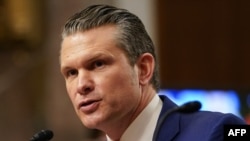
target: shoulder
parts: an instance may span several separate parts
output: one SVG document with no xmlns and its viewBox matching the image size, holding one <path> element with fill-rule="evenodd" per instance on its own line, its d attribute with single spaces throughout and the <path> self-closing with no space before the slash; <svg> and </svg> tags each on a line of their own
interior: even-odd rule
<svg viewBox="0 0 250 141">
<path fill-rule="evenodd" d="M 181 140 L 186 139 L 194 141 L 201 141 L 199 140 L 208 141 L 219 141 L 223 140 L 224 126 L 224 125 L 229 124 L 246 124 L 246 122 L 242 119 L 234 115 L 229 113 L 227 114 L 218 112 L 206 111 L 199 111 L 194 113 L 188 114 L 178 113 L 174 113 L 167 118 L 163 125 L 162 132 L 161 131 L 162 135 L 165 131 L 176 130 L 177 135 L 175 137 L 176 140 Z M 162 112 L 165 112 L 172 108 L 176 106 L 172 101 L 165 97 L 160 97 L 163 101 L 163 107 Z"/>
<path fill-rule="evenodd" d="M 230 113 L 213 112 L 211 111 L 201 111 L 191 114 L 182 114 L 182 117 L 185 121 L 185 118 L 190 119 L 194 119 L 192 118 L 197 119 L 193 122 L 202 122 L 206 121 L 207 125 L 209 123 L 217 122 L 215 123 L 232 124 L 237 124 L 244 123 L 243 119 L 241 119 L 241 118 L 234 115 Z"/>
<path fill-rule="evenodd" d="M 213 112 L 209 111 L 200 111 L 195 113 L 189 114 L 179 114 L 181 115 L 180 118 L 181 125 L 183 125 L 186 127 L 193 126 L 193 127 L 201 129 L 206 128 L 205 130 L 209 128 L 211 129 L 218 130 L 223 130 L 223 126 L 227 124 L 246 124 L 244 120 L 232 114 L 228 113 Z"/>
<path fill-rule="evenodd" d="M 202 111 L 201 111 L 191 114 L 180 114 L 180 127 L 181 131 L 180 134 L 182 136 L 190 137 L 194 139 L 212 140 L 214 141 L 219 140 L 223 140 L 224 130 L 224 125 L 233 124 L 246 124 L 244 120 L 232 114 L 226 114 L 218 112 Z"/>
<path fill-rule="evenodd" d="M 206 124 L 216 122 L 216 123 L 231 124 L 240 124 L 240 123 L 244 124 L 245 122 L 244 120 L 237 116 L 230 113 L 213 112 L 211 111 L 200 111 L 190 114 L 180 114 L 181 120 L 186 121 L 184 120 L 189 120 L 189 122 L 194 123 L 192 122 L 198 123 L 202 123 L 206 122 Z M 160 97 L 163 102 L 162 114 L 166 112 L 172 108 L 176 107 L 177 106 L 175 103 L 165 96 L 160 96 Z"/>
</svg>

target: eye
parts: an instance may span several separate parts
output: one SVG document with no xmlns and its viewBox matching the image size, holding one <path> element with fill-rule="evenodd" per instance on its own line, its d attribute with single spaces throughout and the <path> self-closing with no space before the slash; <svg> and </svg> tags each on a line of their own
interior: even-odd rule
<svg viewBox="0 0 250 141">
<path fill-rule="evenodd" d="M 68 70 L 66 73 L 66 77 L 74 76 L 78 74 L 77 70 Z"/>
<path fill-rule="evenodd" d="M 104 66 L 104 62 L 100 60 L 93 62 L 93 68 L 99 68 L 103 66 Z"/>
</svg>

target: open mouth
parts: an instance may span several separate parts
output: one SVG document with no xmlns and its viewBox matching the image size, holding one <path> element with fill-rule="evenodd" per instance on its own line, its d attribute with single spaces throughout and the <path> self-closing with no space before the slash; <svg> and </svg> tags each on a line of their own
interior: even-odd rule
<svg viewBox="0 0 250 141">
<path fill-rule="evenodd" d="M 97 101 L 89 101 L 87 102 L 82 102 L 84 103 L 80 104 L 80 107 L 84 107 L 92 104 Z"/>
<path fill-rule="evenodd" d="M 83 113 L 88 114 L 93 112 L 97 110 L 99 106 L 100 102 L 100 100 L 89 100 L 84 102 L 83 102 L 79 104 L 79 108 Z"/>
</svg>

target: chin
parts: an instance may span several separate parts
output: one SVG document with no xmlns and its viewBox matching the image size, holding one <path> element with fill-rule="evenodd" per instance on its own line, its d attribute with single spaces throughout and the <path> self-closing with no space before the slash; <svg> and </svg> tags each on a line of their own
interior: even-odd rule
<svg viewBox="0 0 250 141">
<path fill-rule="evenodd" d="M 91 129 L 98 129 L 99 124 L 100 126 L 101 121 L 100 120 L 90 116 L 91 117 L 86 117 L 88 118 L 84 117 L 84 119 L 81 120 L 84 126 Z"/>
<path fill-rule="evenodd" d="M 96 129 L 96 124 L 92 123 L 93 122 L 89 123 L 91 122 L 82 121 L 82 124 L 86 127 L 90 129 Z"/>
</svg>

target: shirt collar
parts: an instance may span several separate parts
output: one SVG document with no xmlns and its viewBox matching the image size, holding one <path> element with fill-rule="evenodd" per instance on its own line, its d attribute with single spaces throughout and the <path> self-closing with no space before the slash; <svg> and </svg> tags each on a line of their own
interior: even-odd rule
<svg viewBox="0 0 250 141">
<path fill-rule="evenodd" d="M 132 123 L 126 130 L 122 136 L 120 140 L 121 141 L 129 141 L 134 140 L 139 141 L 143 141 L 151 139 L 152 141 L 154 131 L 156 126 L 157 121 L 159 117 L 161 110 L 163 104 L 158 95 L 155 95 L 151 101 L 145 108 Z M 112 141 L 107 135 L 107 141 Z"/>
</svg>

